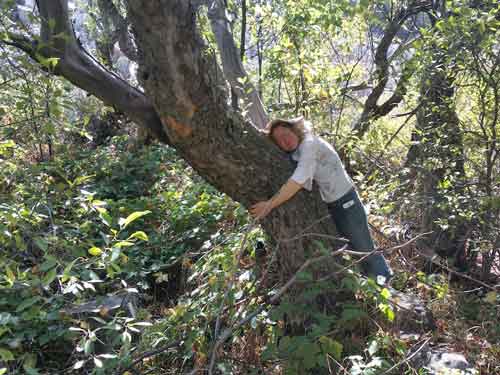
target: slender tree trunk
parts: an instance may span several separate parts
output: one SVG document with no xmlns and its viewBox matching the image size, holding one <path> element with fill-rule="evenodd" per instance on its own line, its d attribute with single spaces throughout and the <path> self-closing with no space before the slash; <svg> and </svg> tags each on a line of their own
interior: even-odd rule
<svg viewBox="0 0 500 375">
<path fill-rule="evenodd" d="M 421 104 L 417 113 L 417 124 L 412 136 L 413 145 L 409 150 L 407 158 L 407 165 L 413 170 L 422 211 L 421 222 L 421 232 L 433 231 L 428 244 L 437 252 L 446 256 L 456 256 L 459 263 L 464 263 L 462 259 L 467 225 L 464 220 L 457 214 L 461 207 L 455 207 L 453 202 L 448 198 L 456 198 L 463 192 L 465 180 L 462 132 L 459 126 L 459 120 L 454 107 L 454 94 L 453 83 L 447 68 L 433 66 L 428 69 L 422 77 L 420 98 Z M 447 225 L 438 222 L 443 221 L 448 221 Z"/>
<path fill-rule="evenodd" d="M 223 0 L 210 0 L 209 6 L 208 16 L 210 20 L 212 30 L 215 36 L 222 62 L 223 72 L 231 87 L 231 91 L 233 100 L 233 108 L 237 108 L 237 97 L 242 99 L 249 118 L 257 128 L 263 128 L 268 121 L 268 117 L 261 100 L 261 93 L 256 90 L 250 81 L 242 63 L 243 50 L 238 51 L 231 30 L 230 23 L 228 19 L 225 5 Z M 241 48 L 245 48 L 243 43 Z"/>
</svg>

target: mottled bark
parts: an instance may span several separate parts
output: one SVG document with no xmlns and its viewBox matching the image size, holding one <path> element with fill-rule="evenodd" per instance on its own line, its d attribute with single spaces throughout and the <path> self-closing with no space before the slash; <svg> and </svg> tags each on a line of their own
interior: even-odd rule
<svg viewBox="0 0 500 375">
<path fill-rule="evenodd" d="M 195 29 L 195 16 L 193 8 L 188 1 L 128 0 L 129 15 L 140 51 L 140 78 L 148 96 L 152 98 L 166 131 L 173 145 L 202 177 L 235 200 L 247 206 L 272 196 L 292 173 L 293 168 L 286 156 L 237 113 L 231 112 L 224 93 L 214 82 L 215 61 L 204 52 L 204 47 Z M 334 228 L 327 216 L 326 207 L 317 193 L 301 192 L 289 202 L 273 211 L 263 222 L 264 230 L 277 242 L 297 236 L 306 228 L 310 227 L 307 232 L 334 234 Z M 310 254 L 312 237 L 308 236 L 294 241 L 281 242 L 277 251 L 282 279 L 288 279 L 299 267 Z M 319 223 L 313 224 L 322 217 L 327 217 Z"/>
</svg>

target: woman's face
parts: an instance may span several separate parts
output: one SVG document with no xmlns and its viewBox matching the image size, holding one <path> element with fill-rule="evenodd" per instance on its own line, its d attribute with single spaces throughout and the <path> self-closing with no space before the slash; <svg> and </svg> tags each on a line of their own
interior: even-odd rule
<svg viewBox="0 0 500 375">
<path fill-rule="evenodd" d="M 297 148 L 299 143 L 299 139 L 295 133 L 287 127 L 281 126 L 277 126 L 274 130 L 272 134 L 273 138 L 278 146 L 283 150 L 287 152 L 293 151 Z"/>
</svg>

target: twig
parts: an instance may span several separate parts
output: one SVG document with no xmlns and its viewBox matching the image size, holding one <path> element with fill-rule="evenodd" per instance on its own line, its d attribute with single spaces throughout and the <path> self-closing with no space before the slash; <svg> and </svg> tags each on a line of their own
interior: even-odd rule
<svg viewBox="0 0 500 375">
<path fill-rule="evenodd" d="M 142 354 L 136 359 L 133 361 L 131 365 L 123 370 L 120 370 L 120 373 L 123 374 L 128 371 L 132 370 L 133 372 L 135 369 L 135 365 L 136 365 L 146 358 L 151 357 L 166 351 L 172 348 L 180 345 L 181 341 L 182 340 L 179 340 L 159 348 L 151 351 L 146 352 Z"/>
<path fill-rule="evenodd" d="M 408 362 L 409 361 L 419 353 L 431 339 L 433 337 L 429 337 L 429 338 L 425 340 L 421 346 L 413 353 L 409 356 L 407 357 L 403 360 L 397 363 L 393 366 L 381 374 L 381 375 L 385 375 L 390 373 L 390 372 L 403 364 Z"/>
<path fill-rule="evenodd" d="M 221 320 L 223 313 L 225 302 L 228 296 L 232 289 L 232 286 L 234 282 L 236 273 L 233 274 L 226 288 L 227 288 L 223 298 L 220 305 L 214 333 L 214 337 L 216 340 L 219 334 Z M 248 233 L 254 228 L 255 223 L 252 221 L 246 230 L 237 255 L 236 260 L 236 268 L 239 264 L 244 251 L 246 242 L 248 237 Z M 217 353 L 218 345 L 214 345 L 212 350 L 208 374 L 212 375 L 213 369 L 215 362 Z"/>
</svg>

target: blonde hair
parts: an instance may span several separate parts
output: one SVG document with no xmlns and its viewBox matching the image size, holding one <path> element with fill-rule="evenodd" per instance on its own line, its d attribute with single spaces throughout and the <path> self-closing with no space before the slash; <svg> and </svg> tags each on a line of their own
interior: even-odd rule
<svg viewBox="0 0 500 375">
<path fill-rule="evenodd" d="M 275 119 L 269 122 L 265 127 L 265 131 L 269 138 L 276 144 L 275 138 L 274 140 L 273 134 L 276 128 L 281 126 L 289 129 L 297 136 L 299 140 L 299 144 L 305 139 L 307 131 L 305 125 L 303 117 L 300 117 L 292 119 Z"/>
</svg>

